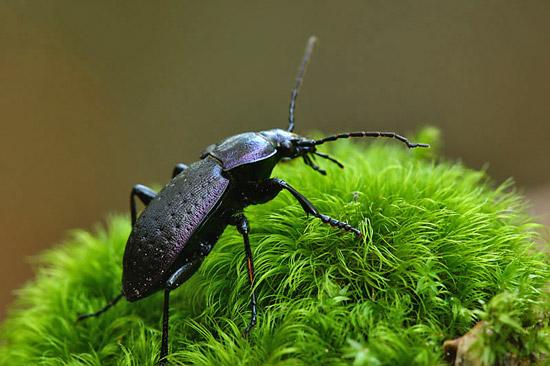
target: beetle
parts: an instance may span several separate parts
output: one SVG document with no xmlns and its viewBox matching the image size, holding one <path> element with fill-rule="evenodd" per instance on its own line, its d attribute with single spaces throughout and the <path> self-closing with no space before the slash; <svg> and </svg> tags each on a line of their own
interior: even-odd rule
<svg viewBox="0 0 550 366">
<path fill-rule="evenodd" d="M 181 163 L 176 165 L 170 182 L 158 193 L 143 185 L 134 185 L 130 195 L 130 205 L 132 230 L 126 245 L 123 260 L 122 291 L 103 308 L 95 313 L 80 315 L 78 320 L 99 316 L 123 298 L 131 302 L 145 298 L 160 290 L 164 291 L 162 334 L 159 360 L 161 365 L 165 364 L 168 351 L 168 329 L 170 292 L 181 285 L 197 271 L 204 259 L 210 252 L 227 226 L 235 226 L 243 238 L 251 295 L 250 305 L 251 317 L 244 333 L 248 334 L 256 323 L 256 297 L 254 291 L 254 266 L 249 238 L 250 224 L 243 212 L 248 205 L 265 203 L 275 198 L 280 191 L 286 190 L 296 199 L 306 213 L 329 225 L 361 236 L 361 232 L 349 224 L 320 213 L 314 205 L 287 182 L 278 178 L 271 178 L 271 172 L 278 162 L 301 157 L 306 165 L 325 176 L 326 172 L 312 160 L 316 157 L 324 158 L 342 168 L 342 164 L 328 155 L 317 151 L 317 146 L 340 139 L 358 137 L 380 137 L 395 138 L 411 148 L 428 146 L 427 144 L 413 143 L 406 138 L 393 132 L 354 132 L 338 134 L 315 140 L 303 137 L 293 132 L 295 123 L 294 116 L 297 96 L 316 41 L 312 35 L 308 41 L 291 94 L 287 129 L 276 129 L 238 134 L 206 148 L 198 161 L 188 166 Z M 146 207 L 138 218 L 136 198 Z"/>
</svg>

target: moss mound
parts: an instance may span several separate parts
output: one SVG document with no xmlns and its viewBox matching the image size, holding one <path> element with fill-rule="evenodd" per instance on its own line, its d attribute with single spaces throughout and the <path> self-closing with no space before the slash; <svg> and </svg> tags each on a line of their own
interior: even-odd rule
<svg viewBox="0 0 550 366">
<path fill-rule="evenodd" d="M 354 143 L 342 141 L 326 148 L 347 166 L 343 171 L 323 160 L 329 176 L 322 177 L 299 161 L 279 165 L 274 174 L 294 185 L 324 213 L 357 226 L 366 234 L 363 241 L 306 217 L 298 203 L 286 191 L 267 204 L 248 208 L 247 213 L 251 226 L 251 242 L 255 258 L 259 320 L 250 338 L 241 336 L 249 318 L 249 294 L 242 240 L 234 228 L 228 228 L 197 274 L 172 294 L 170 326 L 170 364 L 217 365 L 424 365 L 445 364 L 442 341 L 463 335 L 481 318 L 497 331 L 484 333 L 475 349 L 482 361 L 494 364 L 511 353 L 539 361 L 548 348 L 548 300 L 543 289 L 549 278 L 547 257 L 533 250 L 534 224 L 524 213 L 523 202 L 507 183 L 495 188 L 483 172 L 469 170 L 458 163 L 434 162 L 435 149 L 409 151 L 398 143 Z M 94 234 L 76 230 L 64 244 L 42 255 L 35 280 L 19 291 L 18 300 L 1 330 L 0 361 L 1 365 L 153 365 L 157 362 L 161 333 L 162 293 L 135 303 L 121 302 L 101 317 L 75 325 L 76 314 L 97 310 L 120 291 L 121 257 L 130 228 L 128 217 L 112 217 L 107 226 Z M 417 136 L 418 141 L 436 143 L 437 131 L 427 129 Z"/>
</svg>

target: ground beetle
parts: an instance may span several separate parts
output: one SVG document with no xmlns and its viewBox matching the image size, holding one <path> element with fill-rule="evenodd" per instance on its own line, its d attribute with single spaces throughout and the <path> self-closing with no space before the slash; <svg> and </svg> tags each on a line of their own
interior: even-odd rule
<svg viewBox="0 0 550 366">
<path fill-rule="evenodd" d="M 168 349 L 169 292 L 181 285 L 197 271 L 205 257 L 210 253 L 226 226 L 233 225 L 243 237 L 249 280 L 251 288 L 251 319 L 245 330 L 246 335 L 256 323 L 256 300 L 253 288 L 254 282 L 254 265 L 249 240 L 249 224 L 242 210 L 250 205 L 264 203 L 273 199 L 283 189 L 287 190 L 299 203 L 305 212 L 327 224 L 361 236 L 361 232 L 347 223 L 336 220 L 319 212 L 311 202 L 286 182 L 277 178 L 270 178 L 272 170 L 279 161 L 301 157 L 305 164 L 322 174 L 327 173 L 314 162 L 315 157 L 325 158 L 343 168 L 342 164 L 333 158 L 316 150 L 316 146 L 342 138 L 359 137 L 385 137 L 394 138 L 406 144 L 409 148 L 425 147 L 429 145 L 410 142 L 404 137 L 393 132 L 356 132 L 339 134 L 316 140 L 308 139 L 293 133 L 295 103 L 316 39 L 312 36 L 308 42 L 290 99 L 288 128 L 244 133 L 227 138 L 219 143 L 208 146 L 198 161 L 189 166 L 179 164 L 174 168 L 172 180 L 158 193 L 142 185 L 135 185 L 131 191 L 130 200 L 132 231 L 127 242 L 123 259 L 122 292 L 102 309 L 94 313 L 81 315 L 78 320 L 98 316 L 114 305 L 123 297 L 130 301 L 140 300 L 160 290 L 164 290 L 163 325 L 160 364 L 164 364 Z M 140 199 L 146 207 L 138 218 L 135 197 Z"/>
</svg>

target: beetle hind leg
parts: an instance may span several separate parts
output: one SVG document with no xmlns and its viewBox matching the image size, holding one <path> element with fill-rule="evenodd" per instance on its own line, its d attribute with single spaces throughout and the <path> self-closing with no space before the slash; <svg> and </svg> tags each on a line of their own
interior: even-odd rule
<svg viewBox="0 0 550 366">
<path fill-rule="evenodd" d="M 97 311 L 92 313 L 82 314 L 79 315 L 76 320 L 78 322 L 87 319 L 91 317 L 97 317 L 101 315 L 118 303 L 118 302 L 123 296 L 122 292 L 119 294 L 114 298 L 105 306 L 101 309 Z"/>
<path fill-rule="evenodd" d="M 179 163 L 177 164 L 176 164 L 173 170 L 172 174 L 172 178 L 174 178 L 175 177 L 188 168 L 187 164 Z"/>
<path fill-rule="evenodd" d="M 142 202 L 146 206 L 155 198 L 157 194 L 151 189 L 145 186 L 140 184 L 136 184 L 132 189 L 130 196 L 131 221 L 133 227 L 137 218 L 137 211 L 135 197 L 137 196 Z"/>
</svg>

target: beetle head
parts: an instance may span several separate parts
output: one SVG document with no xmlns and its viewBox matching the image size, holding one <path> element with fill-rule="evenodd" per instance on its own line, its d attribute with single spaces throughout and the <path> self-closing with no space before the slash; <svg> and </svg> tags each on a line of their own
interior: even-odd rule
<svg viewBox="0 0 550 366">
<path fill-rule="evenodd" d="M 285 160 L 297 158 L 315 150 L 315 146 L 300 146 L 300 142 L 307 141 L 307 139 L 292 132 L 281 129 L 271 129 L 273 130 L 263 131 L 260 133 L 276 148 L 280 158 Z"/>
<path fill-rule="evenodd" d="M 259 133 L 267 140 L 276 148 L 279 155 L 281 159 L 293 159 L 299 156 L 299 148 L 296 142 L 305 139 L 298 135 L 293 132 L 286 131 L 279 128 L 276 128 L 272 130 L 264 131 Z"/>
<path fill-rule="evenodd" d="M 316 147 L 313 140 L 308 139 L 304 137 L 291 132 L 280 129 L 275 129 L 261 132 L 261 133 L 266 139 L 272 143 L 277 150 L 280 159 L 284 161 L 302 157 L 304 163 L 325 176 L 327 172 L 314 163 L 317 156 L 328 160 L 336 164 L 343 169 L 343 165 L 333 158 L 323 153 L 317 152 Z"/>
</svg>

